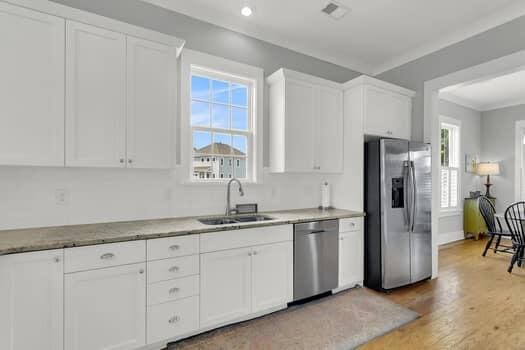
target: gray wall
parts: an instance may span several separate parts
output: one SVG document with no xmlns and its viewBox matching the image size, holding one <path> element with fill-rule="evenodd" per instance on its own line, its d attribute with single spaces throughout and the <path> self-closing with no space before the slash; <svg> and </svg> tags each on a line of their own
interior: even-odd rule
<svg viewBox="0 0 525 350">
<path fill-rule="evenodd" d="M 480 190 L 479 176 L 465 172 L 465 154 L 481 154 L 481 112 L 446 101 L 440 99 L 439 106 L 440 115 L 452 118 L 461 121 L 461 150 L 460 158 L 461 186 L 462 198 L 469 196 L 469 191 Z M 440 235 L 446 235 L 452 233 L 457 233 L 463 231 L 463 213 L 460 212 L 453 215 L 444 216 L 439 218 L 439 231 Z M 444 244 L 448 242 L 446 237 L 442 236 Z M 463 205 L 461 201 L 460 205 L 461 209 Z"/>
<path fill-rule="evenodd" d="M 379 75 L 378 78 L 418 91 L 415 99 L 412 120 L 412 135 L 414 140 L 423 140 L 424 132 L 424 82 L 445 75 L 525 49 L 525 15 L 512 21 L 428 55 L 386 72 Z"/>
<path fill-rule="evenodd" d="M 482 144 L 481 161 L 500 162 L 500 176 L 491 176 L 491 182 L 494 184 L 491 189 L 491 193 L 497 198 L 497 209 L 500 213 L 510 204 L 515 202 L 515 122 L 519 120 L 525 120 L 525 105 L 521 105 L 484 112 L 482 113 L 481 136 L 483 141 Z"/>
</svg>

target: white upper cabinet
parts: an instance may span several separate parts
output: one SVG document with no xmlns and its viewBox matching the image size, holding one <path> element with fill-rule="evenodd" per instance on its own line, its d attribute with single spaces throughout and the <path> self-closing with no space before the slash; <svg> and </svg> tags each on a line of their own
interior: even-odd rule
<svg viewBox="0 0 525 350">
<path fill-rule="evenodd" d="M 8 165 L 64 166 L 64 20 L 59 18 L 0 2 L 0 93 L 2 97 L 0 105 L 0 165 Z"/>
<path fill-rule="evenodd" d="M 75 166 L 125 167 L 126 120 L 126 39 L 125 35 L 84 24 L 67 21 L 66 70 L 66 166 Z"/>
<path fill-rule="evenodd" d="M 51 350 L 63 350 L 63 250 L 51 250 L 49 251 L 9 255 L 0 257 L 0 350 L 23 350 L 28 349 Z"/>
<path fill-rule="evenodd" d="M 170 168 L 172 165 L 174 144 L 173 140 L 175 115 L 176 49 L 169 46 L 131 37 L 127 37 L 127 166 L 135 168 Z"/>
<path fill-rule="evenodd" d="M 270 167 L 273 172 L 306 172 L 339 173 L 343 171 L 343 94 L 341 84 L 285 69 L 281 69 L 268 77 L 270 100 Z"/>
<path fill-rule="evenodd" d="M 344 84 L 346 90 L 358 89 L 362 89 L 363 98 L 362 102 L 363 106 L 360 110 L 363 114 L 363 130 L 364 134 L 384 137 L 405 139 L 409 140 L 411 136 L 412 99 L 415 94 L 413 91 L 366 76 L 362 76 Z"/>
</svg>

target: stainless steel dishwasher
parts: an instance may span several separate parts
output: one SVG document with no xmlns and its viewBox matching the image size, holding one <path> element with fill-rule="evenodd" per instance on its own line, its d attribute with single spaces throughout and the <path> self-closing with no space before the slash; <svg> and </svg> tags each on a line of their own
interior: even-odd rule
<svg viewBox="0 0 525 350">
<path fill-rule="evenodd" d="M 330 291 L 338 287 L 338 237 L 339 225 L 338 220 L 327 220 L 325 221 L 320 221 L 297 224 L 294 227 L 294 301 L 299 300 Z"/>
</svg>

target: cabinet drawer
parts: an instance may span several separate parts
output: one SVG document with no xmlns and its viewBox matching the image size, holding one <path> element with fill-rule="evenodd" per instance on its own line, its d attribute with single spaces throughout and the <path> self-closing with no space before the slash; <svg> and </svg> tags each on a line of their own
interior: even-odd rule
<svg viewBox="0 0 525 350">
<path fill-rule="evenodd" d="M 147 343 L 152 343 L 172 338 L 192 332 L 197 330 L 199 326 L 199 296 L 191 297 L 172 302 L 148 307 L 147 338 Z"/>
<path fill-rule="evenodd" d="M 148 261 L 183 256 L 198 254 L 199 252 L 199 235 L 188 235 L 190 236 L 178 237 L 173 237 L 148 240 L 147 243 L 147 257 Z"/>
<path fill-rule="evenodd" d="M 255 228 L 217 232 L 204 234 L 200 234 L 200 248 L 202 253 L 253 246 L 293 240 L 293 225 L 279 225 L 277 226 L 271 226 Z"/>
<path fill-rule="evenodd" d="M 363 218 L 361 217 L 357 218 L 353 218 L 341 219 L 339 221 L 339 232 L 346 232 L 357 231 L 362 229 L 362 226 Z"/>
<path fill-rule="evenodd" d="M 186 256 L 188 257 L 175 258 L 153 261 L 147 263 L 148 277 L 148 283 L 170 280 L 176 278 L 199 274 L 199 255 Z"/>
<path fill-rule="evenodd" d="M 145 241 L 133 241 L 129 242 L 104 244 L 82 247 L 68 248 L 64 250 L 65 268 L 65 273 L 95 269 L 128 264 L 141 262 L 145 262 L 146 256 Z"/>
<path fill-rule="evenodd" d="M 158 282 L 148 285 L 148 305 L 153 305 L 197 295 L 199 294 L 199 283 L 200 279 L 198 274 L 192 276 L 166 281 Z"/>
</svg>

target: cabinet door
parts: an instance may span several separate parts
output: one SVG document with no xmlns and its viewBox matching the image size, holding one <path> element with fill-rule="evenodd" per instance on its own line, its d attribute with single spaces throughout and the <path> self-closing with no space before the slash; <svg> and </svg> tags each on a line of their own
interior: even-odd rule
<svg viewBox="0 0 525 350">
<path fill-rule="evenodd" d="M 285 242 L 261 246 L 257 246 L 253 248 L 252 263 L 252 312 L 257 312 L 283 305 L 293 300 L 293 242 Z"/>
<path fill-rule="evenodd" d="M 75 166 L 124 167 L 125 163 L 126 73 L 126 41 L 124 35 L 84 24 L 68 21 L 67 25 L 66 64 L 66 165 Z"/>
<path fill-rule="evenodd" d="M 224 323 L 249 314 L 251 310 L 251 250 L 247 248 L 222 251 L 204 254 L 201 254 L 201 264 L 200 276 L 201 280 L 200 299 L 201 297 L 200 324 L 201 327 L 207 327 Z"/>
<path fill-rule="evenodd" d="M 171 168 L 174 143 L 173 143 L 175 112 L 175 83 L 176 61 L 175 49 L 168 46 L 131 37 L 127 37 L 127 44 L 127 166 L 137 168 Z"/>
<path fill-rule="evenodd" d="M 318 137 L 317 147 L 315 147 L 316 153 L 315 157 L 316 161 L 316 170 L 325 173 L 339 173 L 343 171 L 343 94 L 340 90 L 323 87 L 319 88 L 319 103 L 318 126 L 316 130 Z"/>
<path fill-rule="evenodd" d="M 65 349 L 70 350 L 122 350 L 133 349 L 145 345 L 146 309 L 146 292 L 145 263 L 140 263 L 96 270 L 67 274 L 65 278 Z"/>
<path fill-rule="evenodd" d="M 59 18 L 0 2 L 0 46 L 2 50 L 0 57 L 0 95 L 2 99 L 0 105 L 0 164 L 13 165 L 64 166 L 64 20 Z"/>
<path fill-rule="evenodd" d="M 318 108 L 318 94 L 316 86 L 303 82 L 288 79 L 285 84 L 285 114 L 286 118 L 285 133 L 285 163 L 286 171 L 291 172 L 312 172 L 314 169 L 314 149 L 316 141 L 314 126 Z"/>
<path fill-rule="evenodd" d="M 50 251 L 9 255 L 0 258 L 0 349 L 11 350 L 37 349 L 42 350 L 63 350 L 63 250 Z"/>
<path fill-rule="evenodd" d="M 410 139 L 411 127 L 411 98 L 397 94 L 377 87 L 366 86 L 365 109 L 365 134 L 399 138 L 406 139 Z"/>
<path fill-rule="evenodd" d="M 362 229 L 357 231 L 340 233 L 339 236 L 339 287 L 350 286 L 357 284 L 362 284 L 364 273 L 364 244 L 363 233 Z"/>
</svg>

